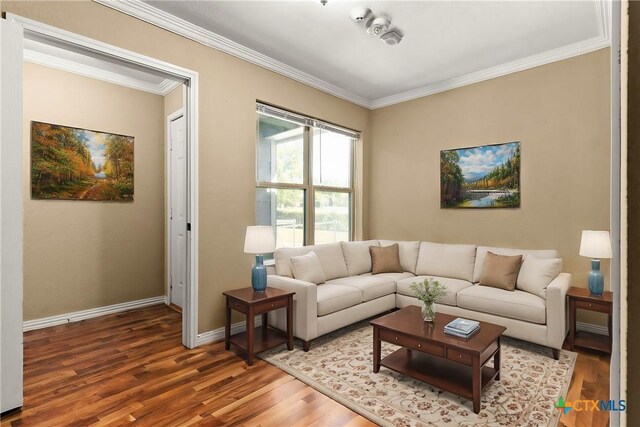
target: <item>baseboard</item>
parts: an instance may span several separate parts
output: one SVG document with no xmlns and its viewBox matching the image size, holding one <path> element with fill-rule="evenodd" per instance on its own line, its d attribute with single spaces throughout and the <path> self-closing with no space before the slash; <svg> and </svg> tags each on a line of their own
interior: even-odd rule
<svg viewBox="0 0 640 427">
<path fill-rule="evenodd" d="M 608 327 L 604 326 L 587 323 L 581 322 L 576 322 L 576 329 L 582 331 L 589 332 L 602 335 L 608 335 Z"/>
<path fill-rule="evenodd" d="M 44 318 L 26 321 L 23 322 L 23 331 L 27 331 L 34 330 L 87 319 L 96 317 L 154 305 L 159 304 L 166 303 L 167 299 L 166 296 L 160 296 L 117 304 L 85 310 Z"/>
<path fill-rule="evenodd" d="M 196 342 L 196 346 L 207 344 L 217 341 L 223 340 L 225 336 L 225 329 L 226 328 L 222 327 L 217 329 L 198 334 Z M 246 321 L 236 323 L 232 324 L 230 332 L 232 335 L 238 333 L 244 332 L 246 329 Z M 262 319 L 260 315 L 255 318 L 255 326 L 257 327 L 262 325 Z"/>
</svg>

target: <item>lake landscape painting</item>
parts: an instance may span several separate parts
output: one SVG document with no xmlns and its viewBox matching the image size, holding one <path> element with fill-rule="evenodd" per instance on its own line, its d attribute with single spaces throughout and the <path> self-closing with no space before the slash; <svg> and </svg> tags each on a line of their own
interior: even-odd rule
<svg viewBox="0 0 640 427">
<path fill-rule="evenodd" d="M 134 193 L 134 137 L 77 128 L 47 123 L 31 121 L 31 175 L 32 199 L 88 200 L 107 201 L 132 201 Z"/>
<path fill-rule="evenodd" d="M 520 142 L 510 142 L 508 143 L 441 151 L 440 158 L 441 193 L 441 208 L 520 208 Z"/>
</svg>

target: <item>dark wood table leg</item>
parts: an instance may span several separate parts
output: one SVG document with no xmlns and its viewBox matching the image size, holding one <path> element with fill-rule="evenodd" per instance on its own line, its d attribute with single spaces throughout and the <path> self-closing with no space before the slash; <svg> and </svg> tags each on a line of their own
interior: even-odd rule
<svg viewBox="0 0 640 427">
<path fill-rule="evenodd" d="M 231 310 L 230 303 L 228 297 L 226 297 L 226 306 L 225 313 L 226 311 L 225 330 L 225 350 L 229 350 L 230 348 L 230 337 L 231 315 Z"/>
<path fill-rule="evenodd" d="M 569 298 L 569 321 L 570 331 L 569 348 L 572 352 L 574 349 L 575 335 L 576 323 L 575 302 L 573 298 Z"/>
<path fill-rule="evenodd" d="M 263 313 L 262 316 L 262 327 L 263 331 L 266 331 L 268 327 L 268 313 Z"/>
<path fill-rule="evenodd" d="M 253 306 L 249 306 L 246 320 L 247 336 L 247 356 L 248 364 L 250 367 L 253 363 L 254 352 L 253 354 L 254 346 L 254 335 L 255 331 L 254 326 L 254 318 L 255 320 L 254 310 Z"/>
<path fill-rule="evenodd" d="M 380 368 L 381 346 L 381 342 L 379 336 L 379 329 L 374 326 L 373 333 L 373 372 L 378 373 Z"/>
<path fill-rule="evenodd" d="M 289 296 L 288 304 L 286 308 L 287 320 L 287 330 L 286 328 L 287 336 L 287 347 L 290 352 L 293 348 L 293 296 Z"/>
<path fill-rule="evenodd" d="M 494 370 L 495 368 L 497 373 L 495 379 L 497 381 L 501 380 L 500 379 L 501 367 L 501 340 L 502 339 L 498 338 L 498 349 L 494 357 Z"/>
<path fill-rule="evenodd" d="M 472 391 L 473 409 L 474 413 L 478 414 L 480 410 L 481 388 L 482 388 L 481 379 L 481 372 L 482 368 L 479 359 L 479 355 L 474 355 L 472 365 Z"/>
</svg>

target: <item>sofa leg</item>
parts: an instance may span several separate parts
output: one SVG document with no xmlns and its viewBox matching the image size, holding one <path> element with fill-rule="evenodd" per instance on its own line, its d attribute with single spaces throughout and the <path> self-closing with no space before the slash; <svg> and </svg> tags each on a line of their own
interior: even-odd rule
<svg viewBox="0 0 640 427">
<path fill-rule="evenodd" d="M 310 348 L 310 343 L 312 342 L 308 341 L 302 340 L 303 346 L 303 351 L 308 352 Z"/>
<path fill-rule="evenodd" d="M 555 360 L 559 360 L 560 350 L 555 348 L 552 348 L 553 357 Z"/>
</svg>

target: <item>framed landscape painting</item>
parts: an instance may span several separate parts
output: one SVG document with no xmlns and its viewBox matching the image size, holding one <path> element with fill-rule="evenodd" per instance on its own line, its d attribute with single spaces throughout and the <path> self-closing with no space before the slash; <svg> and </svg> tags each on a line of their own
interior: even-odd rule
<svg viewBox="0 0 640 427">
<path fill-rule="evenodd" d="M 40 122 L 31 121 L 31 183 L 32 199 L 86 200 L 109 201 L 132 201 L 134 193 L 134 141 L 133 137 Z"/>
<path fill-rule="evenodd" d="M 441 208 L 520 208 L 520 142 L 510 142 L 508 143 L 440 151 Z"/>
</svg>

